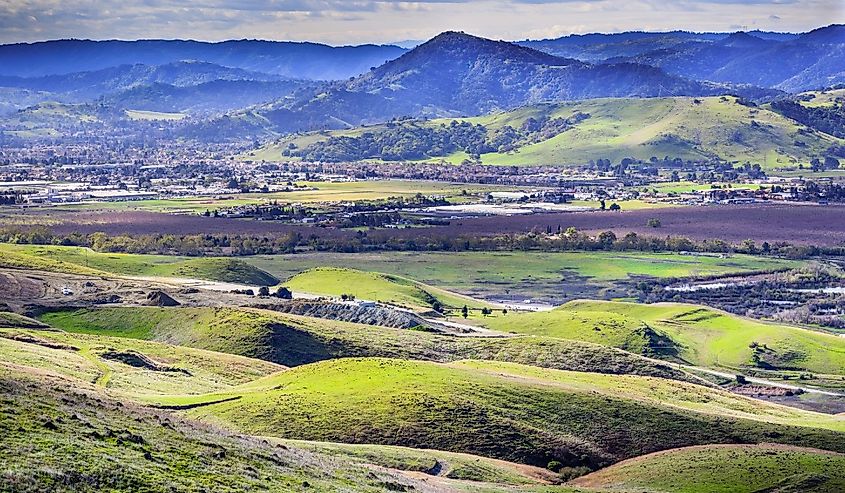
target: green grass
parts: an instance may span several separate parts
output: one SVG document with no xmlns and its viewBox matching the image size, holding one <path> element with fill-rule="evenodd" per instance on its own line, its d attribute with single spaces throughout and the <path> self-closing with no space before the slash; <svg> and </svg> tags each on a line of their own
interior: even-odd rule
<svg viewBox="0 0 845 493">
<path fill-rule="evenodd" d="M 670 98 L 635 98 L 601 99 L 530 106 L 503 113 L 463 119 L 495 129 L 508 125 L 519 128 L 528 117 L 568 117 L 577 112 L 590 113 L 590 117 L 569 130 L 547 140 L 522 147 L 512 153 L 491 153 L 480 156 L 484 164 L 502 165 L 584 164 L 591 160 L 610 159 L 616 162 L 626 157 L 645 159 L 668 156 L 689 159 L 705 159 L 714 155 L 733 163 L 756 162 L 769 169 L 805 164 L 832 145 L 841 145 L 841 139 L 817 132 L 806 134 L 798 133 L 804 126 L 765 108 L 752 108 L 738 104 L 733 97 L 717 97 L 697 98 L 674 97 Z M 280 150 L 291 143 L 303 147 L 332 135 L 350 134 L 350 130 L 307 134 L 286 138 L 258 151 L 259 156 L 273 160 L 280 160 Z M 468 156 L 460 152 L 450 156 L 431 159 L 458 164 Z M 438 125 L 448 120 L 430 120 L 429 125 Z M 378 132 L 379 125 L 365 130 Z M 796 141 L 804 142 L 806 146 L 795 146 Z M 363 130 L 355 129 L 352 134 Z"/>
<path fill-rule="evenodd" d="M 475 454 L 541 466 L 555 459 L 568 466 L 596 468 L 624 459 L 660 450 L 698 444 L 771 441 L 845 451 L 845 422 L 840 418 L 768 404 L 707 387 L 657 378 L 570 372 L 505 363 L 470 361 L 445 364 L 372 358 L 336 360 L 301 366 L 245 385 L 232 391 L 199 397 L 163 397 L 160 402 L 167 405 L 200 405 L 186 412 L 189 416 L 246 433 L 296 439 L 409 446 Z"/>
<path fill-rule="evenodd" d="M 800 104 L 806 107 L 827 107 L 842 106 L 845 102 L 845 89 L 834 89 L 836 90 L 818 91 L 809 91 L 801 94 L 805 96 L 811 95 L 814 97 L 808 101 L 800 101 Z"/>
<path fill-rule="evenodd" d="M 166 413 L 115 400 L 90 387 L 48 374 L 31 372 L 12 367 L 0 366 L 0 431 L 4 450 L 0 457 L 0 490 L 19 492 L 55 491 L 60 492 L 139 491 L 158 493 L 198 491 L 231 492 L 256 491 L 311 491 L 320 493 L 350 491 L 373 493 L 426 488 L 422 481 L 409 478 L 400 472 L 373 468 L 346 459 L 291 447 L 283 448 L 254 438 L 234 436 Z M 492 491 L 504 491 L 491 484 Z"/>
<path fill-rule="evenodd" d="M 0 328 L 19 328 L 23 329 L 36 328 L 45 328 L 46 325 L 34 319 L 10 312 L 0 312 Z"/>
<path fill-rule="evenodd" d="M 768 491 L 790 491 L 812 493 L 834 493 L 845 491 L 845 455 L 800 448 L 769 445 L 727 445 L 684 448 L 662 452 L 633 459 L 583 477 L 573 481 L 575 485 L 600 489 L 606 491 L 672 492 L 677 493 L 750 493 Z"/>
<path fill-rule="evenodd" d="M 219 257 L 194 258 L 162 255 L 150 255 L 96 252 L 88 248 L 76 247 L 32 245 L 0 244 L 0 267 L 43 270 L 66 273 L 96 275 L 112 274 L 116 275 L 158 277 L 175 277 L 190 278 L 255 285 L 273 285 L 278 283 L 278 279 L 267 273 L 238 259 Z"/>
<path fill-rule="evenodd" d="M 291 440 L 278 440 L 283 444 L 327 455 L 342 457 L 346 460 L 406 471 L 429 473 L 438 467 L 442 468 L 439 476 L 444 478 L 514 485 L 526 485 L 535 484 L 540 480 L 556 480 L 556 475 L 545 469 L 528 467 L 478 456 L 434 450 L 424 450 L 386 445 L 348 444 Z"/>
<path fill-rule="evenodd" d="M 617 374 L 631 374 L 697 381 L 689 375 L 666 364 L 655 362 L 623 351 L 587 343 L 542 337 L 491 338 L 487 337 L 456 337 L 425 332 L 379 327 L 256 310 L 223 308 L 188 308 L 115 307 L 92 310 L 73 310 L 45 313 L 40 320 L 58 328 L 72 332 L 144 339 L 262 359 L 287 366 L 295 366 L 334 358 L 355 357 L 386 357 L 449 362 L 468 358 L 522 363 L 551 368 Z"/>
<path fill-rule="evenodd" d="M 553 311 L 528 314 L 515 314 L 506 318 L 489 319 L 486 325 L 496 329 L 589 341 L 616 347 L 637 348 L 626 345 L 632 337 L 635 341 L 645 326 L 657 333 L 656 347 L 669 347 L 678 353 L 671 355 L 695 365 L 714 367 L 736 368 L 754 365 L 761 368 L 794 369 L 825 374 L 845 375 L 845 339 L 828 334 L 780 324 L 762 322 L 695 305 L 666 303 L 649 305 L 615 302 L 578 301 L 568 303 Z M 751 357 L 757 352 L 762 362 L 755 365 Z M 766 346 L 756 350 L 750 347 L 753 342 Z"/>
<path fill-rule="evenodd" d="M 467 305 L 472 308 L 479 308 L 487 305 L 483 302 L 420 283 L 400 276 L 342 268 L 322 267 L 308 270 L 295 275 L 283 283 L 294 292 L 340 297 L 344 294 L 354 295 L 356 299 L 382 302 L 416 310 L 430 310 L 433 304 L 439 302 L 445 307 L 454 309 Z"/>
<path fill-rule="evenodd" d="M 784 269 L 799 267 L 800 262 L 755 256 L 735 255 L 725 258 L 714 255 L 683 255 L 671 253 L 609 252 L 573 252 L 551 253 L 529 252 L 381 252 L 377 253 L 325 253 L 259 256 L 246 257 L 245 261 L 284 280 L 304 270 L 320 267 L 343 267 L 367 271 L 375 271 L 413 279 L 429 285 L 477 297 L 493 297 L 514 293 L 525 299 L 540 296 L 558 299 L 564 297 L 567 289 L 577 289 L 586 285 L 596 290 L 639 277 L 674 278 L 697 276 L 709 276 Z"/>
<path fill-rule="evenodd" d="M 282 370 L 283 366 L 244 357 L 176 346 L 155 342 L 115 337 L 99 336 L 40 330 L 0 329 L 0 361 L 26 367 L 54 372 L 100 385 L 104 389 L 117 395 L 138 397 L 146 395 L 177 394 L 197 394 L 217 391 L 248 382 L 265 375 Z M 142 359 L 150 364 L 128 363 Z"/>
</svg>

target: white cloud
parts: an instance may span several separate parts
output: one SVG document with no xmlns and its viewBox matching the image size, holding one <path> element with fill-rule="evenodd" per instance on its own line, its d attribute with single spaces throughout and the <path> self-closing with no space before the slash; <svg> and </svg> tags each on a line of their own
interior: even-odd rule
<svg viewBox="0 0 845 493">
<path fill-rule="evenodd" d="M 427 38 L 447 29 L 457 29 L 498 39 L 517 39 L 560 36 L 572 33 L 683 29 L 717 31 L 731 30 L 732 26 L 753 26 L 759 29 L 802 31 L 837 22 L 845 22 L 845 3 L 841 0 L 440 0 L 399 1 L 395 0 L 125 0 L 0 0 L 0 43 L 73 37 L 98 39 L 185 38 L 212 40 L 247 38 L 307 40 L 341 44 Z"/>
</svg>

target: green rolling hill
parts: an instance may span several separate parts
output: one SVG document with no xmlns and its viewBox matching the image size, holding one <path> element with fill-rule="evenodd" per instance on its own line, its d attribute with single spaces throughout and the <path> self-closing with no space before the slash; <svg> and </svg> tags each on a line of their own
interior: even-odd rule
<svg viewBox="0 0 845 493">
<path fill-rule="evenodd" d="M 0 431 L 3 437 L 3 452 L 0 456 L 0 490 L 15 492 L 55 491 L 60 492 L 143 491 L 151 493 L 210 491 L 225 493 L 252 491 L 291 491 L 383 493 L 401 491 L 432 491 L 428 482 L 398 470 L 370 466 L 361 460 L 291 445 L 275 444 L 252 437 L 234 435 L 162 411 L 115 399 L 77 380 L 0 362 Z M 498 464 L 480 458 L 481 465 L 475 468 L 475 461 L 468 459 L 457 470 L 466 471 L 477 479 L 503 480 L 503 484 L 490 483 L 485 487 L 492 492 L 511 491 L 506 485 L 519 481 L 530 483 L 532 478 L 517 473 L 518 467 Z M 469 491 L 478 484 L 450 479 L 449 490 Z M 398 454 L 387 452 L 381 460 L 386 461 Z"/>
<path fill-rule="evenodd" d="M 648 160 L 651 156 L 702 160 L 714 157 L 739 164 L 749 161 L 768 169 L 806 164 L 833 145 L 842 145 L 842 140 L 817 131 L 805 131 L 803 125 L 764 107 L 754 107 L 741 104 L 734 97 L 711 97 L 693 98 L 676 97 L 640 99 L 632 98 L 604 99 L 533 105 L 506 112 L 457 120 L 483 125 L 493 132 L 506 126 L 518 129 L 530 118 L 569 118 L 578 113 L 591 115 L 573 124 L 569 129 L 538 142 L 525 144 L 512 151 L 487 153 L 480 155 L 481 163 L 500 165 L 584 164 L 591 160 L 608 159 L 617 162 L 626 157 Z M 333 136 L 357 137 L 366 132 L 383 133 L 387 127 L 381 124 L 357 129 L 299 135 L 282 139 L 260 149 L 246 159 L 279 160 L 284 149 L 306 149 Z M 443 160 L 456 164 L 469 157 L 464 151 L 442 156 L 435 152 L 429 154 L 431 161 Z M 417 123 L 422 127 L 432 128 L 449 123 L 451 119 L 436 119 Z"/>
<path fill-rule="evenodd" d="M 845 375 L 845 339 L 833 335 L 786 325 L 757 321 L 696 305 L 664 303 L 648 305 L 629 303 L 593 301 L 574 301 L 566 304 L 552 311 L 513 315 L 488 319 L 485 324 L 491 328 L 521 333 L 587 341 L 686 362 L 701 366 L 735 368 L 746 367 L 767 370 L 795 370 L 837 375 Z"/>
<path fill-rule="evenodd" d="M 307 270 L 291 277 L 282 284 L 296 292 L 338 297 L 344 294 L 353 295 L 358 299 L 383 302 L 419 311 L 431 310 L 436 303 L 445 308 L 458 309 L 465 305 L 475 309 L 488 306 L 484 302 L 421 283 L 401 276 L 342 268 L 322 267 Z"/>
<path fill-rule="evenodd" d="M 845 475 L 841 474 L 845 466 L 845 455 L 810 449 L 770 445 L 717 445 L 670 450 L 632 459 L 577 479 L 571 484 L 600 490 L 621 491 L 696 493 L 741 493 L 770 492 L 834 493 L 845 490 Z"/>
<path fill-rule="evenodd" d="M 208 257 L 196 258 L 161 255 L 153 255 L 97 252 L 88 248 L 63 246 L 0 244 L 0 267 L 23 269 L 45 270 L 53 272 L 99 276 L 112 275 L 191 278 L 251 285 L 275 285 L 280 281 L 266 272 L 241 260 L 227 257 Z"/>
<path fill-rule="evenodd" d="M 98 309 L 57 311 L 43 314 L 40 320 L 68 332 L 157 341 L 261 359 L 288 366 L 295 366 L 331 359 L 349 357 L 383 357 L 448 362 L 464 359 L 477 359 L 514 362 L 558 369 L 617 374 L 634 374 L 698 382 L 694 377 L 671 366 L 616 349 L 590 343 L 537 336 L 513 337 L 458 337 L 412 330 L 395 329 L 278 313 L 264 310 L 208 308 L 111 307 Z"/>
<path fill-rule="evenodd" d="M 116 396 L 139 398 L 146 395 L 179 394 L 199 394 L 223 390 L 284 369 L 281 365 L 240 356 L 171 345 L 158 342 L 116 337 L 68 333 L 54 330 L 29 330 L 0 328 L 0 361 L 17 366 L 35 368 L 90 383 Z"/>
<path fill-rule="evenodd" d="M 703 386 L 648 377 L 608 375 L 552 370 L 500 362 L 465 361 L 447 364 L 373 358 L 333 360 L 302 366 L 251 382 L 233 390 L 204 396 L 162 397 L 157 401 L 164 406 L 191 407 L 187 415 L 246 433 L 298 439 L 411 446 L 477 454 L 500 459 L 542 466 L 555 459 L 568 467 L 599 468 L 624 459 L 671 448 L 714 443 L 775 442 L 845 451 L 845 422 L 842 418 L 769 404 Z"/>
</svg>

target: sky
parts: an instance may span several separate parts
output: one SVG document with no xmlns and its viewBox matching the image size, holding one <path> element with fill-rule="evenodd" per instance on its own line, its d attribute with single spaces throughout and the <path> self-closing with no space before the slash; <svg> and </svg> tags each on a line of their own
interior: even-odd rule
<svg viewBox="0 0 845 493">
<path fill-rule="evenodd" d="M 257 39 L 314 41 L 336 45 L 424 40 L 446 30 L 458 30 L 489 38 L 513 40 L 550 38 L 575 33 L 639 30 L 661 31 L 679 29 L 702 31 L 764 30 L 798 32 L 834 23 L 845 23 L 845 0 L 452 0 L 423 0 L 414 2 L 390 0 L 101 0 L 0 0 L 0 43 L 25 42 L 64 38 L 107 39 L 193 39 L 211 41 L 230 39 Z"/>
</svg>

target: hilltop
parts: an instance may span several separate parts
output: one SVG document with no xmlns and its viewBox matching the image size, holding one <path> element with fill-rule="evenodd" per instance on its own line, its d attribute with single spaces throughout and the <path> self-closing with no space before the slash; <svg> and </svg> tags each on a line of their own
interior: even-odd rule
<svg viewBox="0 0 845 493">
<path fill-rule="evenodd" d="M 682 95 L 710 95 L 730 92 L 729 88 L 668 75 L 659 68 L 629 63 L 593 65 L 575 60 L 557 57 L 507 42 L 490 40 L 455 32 L 447 32 L 439 35 L 398 58 L 348 81 L 334 83 L 310 93 L 304 92 L 296 96 L 293 102 L 257 108 L 256 112 L 271 122 L 275 131 L 343 128 L 408 116 L 431 117 L 474 115 L 532 104 L 547 100 L 566 100 L 608 97 L 648 97 Z"/>
</svg>

